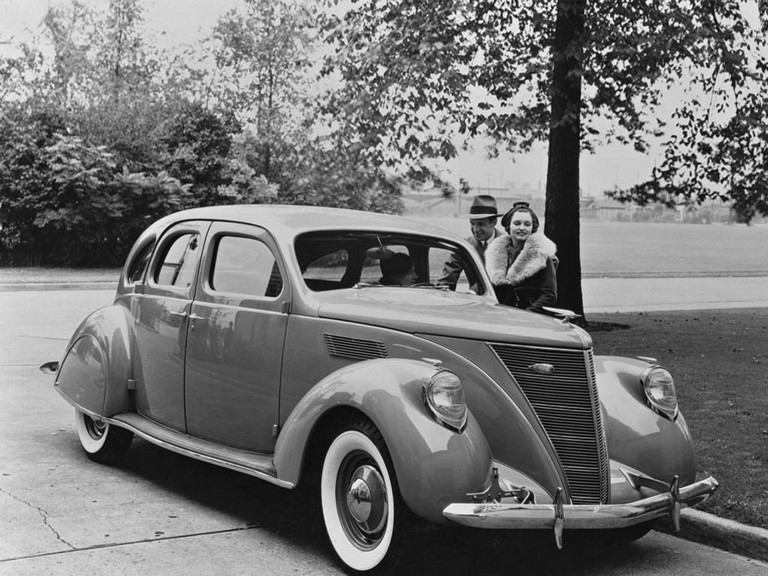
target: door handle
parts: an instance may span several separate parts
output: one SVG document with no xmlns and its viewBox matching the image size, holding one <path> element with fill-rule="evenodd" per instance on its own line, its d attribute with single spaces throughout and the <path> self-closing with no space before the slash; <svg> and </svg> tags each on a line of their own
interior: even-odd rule
<svg viewBox="0 0 768 576">
<path fill-rule="evenodd" d="M 183 318 L 187 317 L 188 314 L 185 312 L 171 311 L 169 314 L 172 316 L 182 317 Z"/>
<path fill-rule="evenodd" d="M 189 314 L 189 319 L 193 321 L 198 320 L 205 320 L 205 318 L 197 315 L 195 314 L 191 314 L 190 316 Z"/>
</svg>

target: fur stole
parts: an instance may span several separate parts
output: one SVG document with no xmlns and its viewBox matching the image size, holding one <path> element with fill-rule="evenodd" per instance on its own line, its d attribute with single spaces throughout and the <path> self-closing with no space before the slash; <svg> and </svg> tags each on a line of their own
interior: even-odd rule
<svg viewBox="0 0 768 576">
<path fill-rule="evenodd" d="M 510 263 L 513 252 L 512 238 L 506 234 L 498 237 L 489 243 L 485 255 L 486 267 L 493 285 L 517 285 L 524 280 L 534 275 L 546 266 L 547 259 L 556 256 L 556 245 L 541 233 L 531 235 L 526 241 L 522 250 L 514 261 Z"/>
</svg>

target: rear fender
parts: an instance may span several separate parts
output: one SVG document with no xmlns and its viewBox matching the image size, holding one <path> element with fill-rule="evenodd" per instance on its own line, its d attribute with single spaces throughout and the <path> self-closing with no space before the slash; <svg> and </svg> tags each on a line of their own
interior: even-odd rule
<svg viewBox="0 0 768 576">
<path fill-rule="evenodd" d="M 112 305 L 95 311 L 82 322 L 72 337 L 58 371 L 55 386 L 60 394 L 76 407 L 93 415 L 110 417 L 116 414 L 134 410 L 134 405 L 130 389 L 132 380 L 131 321 L 124 306 Z"/>
<path fill-rule="evenodd" d="M 288 417 L 276 445 L 274 461 L 279 479 L 298 484 L 312 435 L 327 429 L 326 425 L 339 426 L 344 423 L 338 420 L 342 413 L 358 412 L 372 421 L 381 433 L 389 450 L 404 501 L 414 513 L 434 521 L 444 521 L 441 510 L 452 501 L 467 501 L 467 493 L 482 491 L 488 485 L 492 459 L 489 446 L 477 422 L 470 412 L 465 430 L 461 433 L 449 430 L 434 419 L 423 403 L 421 390 L 438 369 L 426 362 L 400 359 L 380 359 L 352 364 L 326 377 L 304 396 Z"/>
</svg>

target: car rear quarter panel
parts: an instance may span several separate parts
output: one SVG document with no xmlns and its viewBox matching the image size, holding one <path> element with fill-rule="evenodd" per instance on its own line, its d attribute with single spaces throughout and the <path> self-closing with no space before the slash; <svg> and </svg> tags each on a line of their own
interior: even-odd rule
<svg viewBox="0 0 768 576">
<path fill-rule="evenodd" d="M 58 372 L 55 385 L 60 393 L 74 405 L 89 413 L 107 417 L 133 409 L 133 402 L 128 391 L 129 381 L 132 377 L 131 352 L 131 322 L 125 309 L 117 304 L 96 310 L 81 323 L 71 339 Z"/>
</svg>

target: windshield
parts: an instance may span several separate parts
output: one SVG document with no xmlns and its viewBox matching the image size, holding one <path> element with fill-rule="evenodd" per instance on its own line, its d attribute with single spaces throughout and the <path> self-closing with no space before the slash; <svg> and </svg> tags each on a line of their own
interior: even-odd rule
<svg viewBox="0 0 768 576">
<path fill-rule="evenodd" d="M 431 288 L 484 294 L 486 290 L 473 260 L 463 247 L 452 242 L 437 238 L 388 232 L 352 231 L 325 232 L 301 234 L 295 241 L 295 250 L 305 284 L 313 291 L 324 291 L 357 287 L 394 286 L 414 288 Z"/>
</svg>

